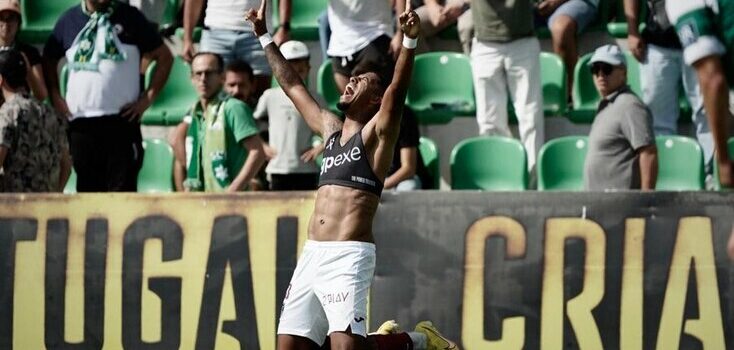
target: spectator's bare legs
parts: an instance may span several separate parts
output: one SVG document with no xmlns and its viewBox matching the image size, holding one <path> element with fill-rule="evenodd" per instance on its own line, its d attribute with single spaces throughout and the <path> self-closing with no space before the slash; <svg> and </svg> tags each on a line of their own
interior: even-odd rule
<svg viewBox="0 0 734 350">
<path fill-rule="evenodd" d="M 571 96 L 571 90 L 573 82 L 573 73 L 578 57 L 576 33 L 577 31 L 577 24 L 575 20 L 569 16 L 563 15 L 559 15 L 553 22 L 550 29 L 552 34 L 553 49 L 555 53 L 559 55 L 562 59 L 566 68 L 567 74 L 567 96 Z"/>
</svg>

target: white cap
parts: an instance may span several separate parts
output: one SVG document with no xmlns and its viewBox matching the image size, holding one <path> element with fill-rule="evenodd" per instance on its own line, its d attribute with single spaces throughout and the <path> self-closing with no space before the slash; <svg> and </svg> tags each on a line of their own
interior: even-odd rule
<svg viewBox="0 0 734 350">
<path fill-rule="evenodd" d="M 280 50 L 282 54 L 286 60 L 290 60 L 305 59 L 310 57 L 309 51 L 306 45 L 302 42 L 294 40 L 291 40 L 284 43 L 280 46 Z"/>
<path fill-rule="evenodd" d="M 607 63 L 614 66 L 625 65 L 626 67 L 626 61 L 625 56 L 619 46 L 615 45 L 605 45 L 596 49 L 593 54 L 589 62 L 589 66 L 590 65 L 597 62 L 602 62 Z"/>
</svg>

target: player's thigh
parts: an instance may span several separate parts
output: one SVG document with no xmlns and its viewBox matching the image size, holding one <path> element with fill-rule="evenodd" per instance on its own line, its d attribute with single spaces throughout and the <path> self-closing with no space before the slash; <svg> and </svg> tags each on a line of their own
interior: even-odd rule
<svg viewBox="0 0 734 350">
<path fill-rule="evenodd" d="M 320 348 L 318 345 L 308 338 L 292 335 L 279 334 L 277 340 L 277 350 L 315 350 Z"/>
</svg>

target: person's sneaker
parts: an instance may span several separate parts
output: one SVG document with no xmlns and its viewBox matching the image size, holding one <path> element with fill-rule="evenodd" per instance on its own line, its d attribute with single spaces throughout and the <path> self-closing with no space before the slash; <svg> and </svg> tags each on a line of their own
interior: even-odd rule
<svg viewBox="0 0 734 350">
<path fill-rule="evenodd" d="M 458 350 L 459 348 L 454 342 L 446 338 L 442 335 L 440 333 L 432 323 L 431 321 L 422 321 L 417 324 L 414 331 L 421 333 L 425 335 L 427 339 L 427 350 Z"/>
<path fill-rule="evenodd" d="M 369 334 L 380 335 L 384 335 L 400 333 L 401 332 L 400 328 L 398 324 L 395 320 L 390 320 L 383 322 L 383 324 L 374 332 Z"/>
</svg>

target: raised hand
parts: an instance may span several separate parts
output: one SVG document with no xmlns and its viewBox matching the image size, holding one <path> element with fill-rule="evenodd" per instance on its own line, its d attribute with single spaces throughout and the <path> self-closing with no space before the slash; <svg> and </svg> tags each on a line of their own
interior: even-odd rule
<svg viewBox="0 0 734 350">
<path fill-rule="evenodd" d="M 406 7 L 404 12 L 399 16 L 399 20 L 401 28 L 405 36 L 413 39 L 417 38 L 420 32 L 420 19 L 416 12 L 412 10 L 411 5 L 409 0 L 406 0 Z"/>
<path fill-rule="evenodd" d="M 259 10 L 249 9 L 246 13 L 246 20 L 251 22 L 253 26 L 253 30 L 256 36 L 260 36 L 267 33 L 266 16 L 266 6 L 267 0 L 261 0 L 261 4 Z"/>
</svg>

